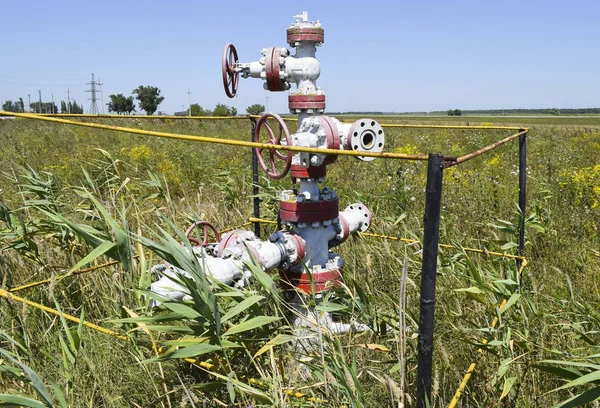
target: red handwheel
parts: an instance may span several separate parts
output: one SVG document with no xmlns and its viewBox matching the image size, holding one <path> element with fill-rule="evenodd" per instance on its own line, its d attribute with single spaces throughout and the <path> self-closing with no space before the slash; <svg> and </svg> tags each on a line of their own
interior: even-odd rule
<svg viewBox="0 0 600 408">
<path fill-rule="evenodd" d="M 232 98 L 236 95 L 238 87 L 239 81 L 239 73 L 234 70 L 235 64 L 239 62 L 238 58 L 237 49 L 230 43 L 225 46 L 222 58 L 222 75 L 224 88 L 226 93 L 228 97 Z"/>
<path fill-rule="evenodd" d="M 214 225 L 207 221 L 196 221 L 186 230 L 185 234 L 190 242 L 197 246 L 204 246 L 208 245 L 209 234 L 209 230 L 211 230 L 215 236 L 216 242 L 220 242 L 221 238 L 218 231 Z M 202 243 L 196 238 L 192 236 L 193 230 L 198 227 L 203 227 L 203 238 Z"/>
<path fill-rule="evenodd" d="M 268 136 L 268 140 L 264 141 L 264 143 L 278 146 L 282 146 L 282 137 L 285 133 L 285 144 L 291 147 L 291 139 L 290 134 L 284 121 L 279 115 L 272 113 L 266 113 L 261 116 L 257 122 L 254 137 L 254 142 L 262 142 L 260 135 L 262 129 L 265 128 Z M 256 152 L 259 163 L 262 168 L 271 178 L 280 179 L 284 177 L 289 172 L 291 165 L 293 152 L 289 151 L 280 152 L 275 149 L 269 149 L 269 160 L 268 167 L 262 155 L 263 148 L 256 148 Z M 275 119 L 280 127 L 277 138 L 266 120 L 270 118 Z M 283 167 L 279 172 L 276 167 L 276 158 L 284 162 Z"/>
</svg>

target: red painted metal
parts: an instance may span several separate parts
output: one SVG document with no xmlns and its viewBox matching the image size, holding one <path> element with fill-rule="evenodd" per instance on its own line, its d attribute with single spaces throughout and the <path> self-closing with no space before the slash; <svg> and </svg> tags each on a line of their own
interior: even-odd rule
<svg viewBox="0 0 600 408">
<path fill-rule="evenodd" d="M 307 168 L 302 167 L 298 165 L 291 165 L 291 177 L 294 179 L 298 179 L 319 178 L 326 176 L 326 165 L 318 166 L 311 166 Z"/>
<path fill-rule="evenodd" d="M 320 212 L 308 212 L 302 213 L 280 210 L 279 215 L 282 221 L 292 222 L 297 223 L 304 223 L 321 222 L 331 220 L 333 220 L 338 217 L 340 211 L 336 210 L 328 210 Z"/>
<path fill-rule="evenodd" d="M 216 241 L 217 242 L 221 241 L 220 235 L 217 229 L 214 225 L 207 221 L 196 221 L 186 230 L 185 234 L 189 241 L 197 246 L 204 246 L 208 245 L 209 234 L 208 236 L 209 229 L 213 231 Z M 193 233 L 194 229 L 201 226 L 203 227 L 203 238 L 202 243 L 196 238 L 191 235 Z"/>
<path fill-rule="evenodd" d="M 280 208 L 286 211 L 305 212 L 317 212 L 329 210 L 338 210 L 339 206 L 339 201 L 337 197 L 335 199 L 323 201 L 306 201 L 302 202 L 290 201 L 280 201 Z"/>
<path fill-rule="evenodd" d="M 223 235 L 221 240 L 219 244 L 217 253 L 219 257 L 222 257 L 223 253 L 224 250 L 230 246 L 236 244 L 237 240 L 239 236 L 240 230 L 235 230 L 227 232 Z"/>
<path fill-rule="evenodd" d="M 232 98 L 236 95 L 239 83 L 239 72 L 235 72 L 234 67 L 239 60 L 236 48 L 230 43 L 225 46 L 222 58 L 222 76 L 224 88 L 226 93 L 228 97 Z"/>
<path fill-rule="evenodd" d="M 340 225 L 342 229 L 342 231 L 340 243 L 342 243 L 348 239 L 350 231 L 349 224 L 345 218 L 340 213 L 339 219 Z"/>
<path fill-rule="evenodd" d="M 296 248 L 298 257 L 294 263 L 293 265 L 296 265 L 300 263 L 304 257 L 306 253 L 305 241 L 304 240 L 301 236 L 294 232 L 290 232 L 289 235 L 291 238 L 295 240 L 296 244 Z"/>
<path fill-rule="evenodd" d="M 312 222 L 321 222 L 337 218 L 339 214 L 339 205 L 338 198 L 325 201 L 315 201 L 297 202 L 281 201 L 279 215 L 281 220 L 289 222 L 307 223 Z"/>
<path fill-rule="evenodd" d="M 326 290 L 330 290 L 342 283 L 343 275 L 343 271 L 340 269 L 334 269 L 332 270 L 325 270 L 316 272 L 312 272 L 312 276 L 316 295 Z M 311 281 L 308 273 L 304 272 L 300 273 L 288 271 L 281 271 L 280 274 L 284 282 L 306 293 L 312 293 Z"/>
<path fill-rule="evenodd" d="M 325 109 L 326 104 L 325 101 L 325 95 L 288 95 L 288 105 L 289 109 Z"/>
<path fill-rule="evenodd" d="M 334 121 L 330 117 L 324 116 L 320 116 L 319 119 L 326 132 L 327 147 L 330 149 L 339 150 L 340 146 L 340 139 L 337 127 Z M 324 166 L 325 165 L 333 163 L 337 161 L 338 155 L 327 155 L 323 162 Z"/>
<path fill-rule="evenodd" d="M 324 30 L 321 28 L 311 28 L 307 27 L 303 28 L 294 27 L 287 30 L 287 41 L 290 46 L 295 46 L 295 42 L 306 41 L 320 43 L 324 43 Z"/>
<path fill-rule="evenodd" d="M 266 81 L 267 85 L 269 91 L 278 92 L 286 90 L 281 80 L 280 75 L 280 61 L 281 53 L 279 48 L 273 47 L 267 49 L 265 60 Z"/>
<path fill-rule="evenodd" d="M 260 142 L 260 133 L 262 128 L 265 128 L 270 138 L 264 143 L 276 145 L 281 145 L 281 139 L 283 134 L 285 134 L 286 142 L 287 146 L 292 146 L 290 134 L 284 121 L 279 115 L 272 113 L 266 113 L 261 116 L 257 122 L 254 137 L 254 142 Z M 255 148 L 256 154 L 260 165 L 263 169 L 271 178 L 280 179 L 284 177 L 290 170 L 293 152 L 289 151 L 285 154 L 283 154 L 274 149 L 269 151 L 269 166 L 268 168 L 262 156 L 263 148 Z M 267 122 L 267 118 L 273 118 L 279 123 L 279 133 L 277 138 L 275 138 L 274 134 Z M 284 168 L 278 171 L 275 164 L 275 157 L 283 161 L 284 161 Z"/>
</svg>

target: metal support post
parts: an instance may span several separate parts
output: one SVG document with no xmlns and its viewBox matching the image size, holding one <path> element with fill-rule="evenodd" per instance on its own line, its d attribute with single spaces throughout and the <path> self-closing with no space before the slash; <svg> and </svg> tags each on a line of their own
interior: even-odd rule
<svg viewBox="0 0 600 408">
<path fill-rule="evenodd" d="M 431 388 L 433 345 L 434 315 L 436 284 L 436 271 L 438 252 L 439 228 L 442 193 L 442 178 L 444 163 L 444 156 L 439 154 L 429 154 L 426 190 L 426 197 L 424 223 L 422 273 L 421 278 L 420 311 L 419 325 L 418 352 L 417 399 L 417 408 L 423 408 L 431 405 Z"/>
<path fill-rule="evenodd" d="M 258 197 L 259 191 L 258 183 L 259 179 L 258 172 L 258 160 L 256 148 L 252 148 L 252 171 L 253 193 L 253 216 L 256 218 L 260 218 L 260 198 Z M 254 141 L 254 135 L 256 127 L 257 122 L 255 118 L 250 117 L 251 123 L 251 141 Z M 257 237 L 260 238 L 260 222 L 254 222 L 254 232 Z"/>
<path fill-rule="evenodd" d="M 526 181 L 527 177 L 526 160 L 526 150 L 527 132 L 519 136 L 519 207 L 521 214 L 521 219 L 519 227 L 519 238 L 518 245 L 519 253 L 522 257 L 524 253 L 525 233 L 526 202 Z"/>
</svg>

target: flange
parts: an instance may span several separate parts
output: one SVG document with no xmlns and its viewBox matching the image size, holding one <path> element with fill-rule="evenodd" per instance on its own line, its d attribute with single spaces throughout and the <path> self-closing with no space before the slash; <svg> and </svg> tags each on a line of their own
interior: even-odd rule
<svg viewBox="0 0 600 408">
<path fill-rule="evenodd" d="M 377 121 L 370 119 L 359 119 L 351 127 L 347 136 L 346 149 L 351 150 L 377 153 L 382 152 L 385 142 L 383 129 Z M 367 161 L 371 161 L 375 159 L 374 157 L 369 157 L 357 156 L 360 160 Z"/>
<path fill-rule="evenodd" d="M 323 28 L 317 27 L 291 27 L 287 29 L 287 42 L 290 46 L 294 47 L 296 42 L 313 42 L 322 44 L 324 41 L 324 32 Z"/>
<path fill-rule="evenodd" d="M 288 95 L 288 106 L 290 110 L 303 109 L 307 109 L 324 110 L 326 105 L 325 102 L 325 94 L 321 95 Z"/>
<path fill-rule="evenodd" d="M 271 47 L 267 49 L 265 60 L 265 65 L 266 81 L 267 87 L 269 91 L 278 92 L 286 90 L 285 83 L 281 79 L 280 72 L 281 50 L 276 47 Z"/>
<path fill-rule="evenodd" d="M 281 201 L 279 215 L 282 221 L 297 223 L 321 222 L 331 220 L 333 220 L 339 216 L 339 204 L 337 196 L 335 199 L 320 201 L 306 201 L 302 202 L 292 201 Z"/>
<path fill-rule="evenodd" d="M 310 166 L 306 168 L 299 165 L 291 164 L 291 175 L 292 179 L 307 179 L 311 178 L 312 179 L 321 178 L 326 176 L 326 165 L 316 166 Z"/>
</svg>

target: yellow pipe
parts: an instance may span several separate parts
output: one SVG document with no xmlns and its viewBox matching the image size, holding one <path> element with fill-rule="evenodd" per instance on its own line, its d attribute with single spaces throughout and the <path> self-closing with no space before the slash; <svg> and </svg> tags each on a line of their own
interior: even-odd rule
<svg viewBox="0 0 600 408">
<path fill-rule="evenodd" d="M 14 288 L 7 290 L 12 293 L 22 290 L 50 283 L 53 279 L 56 283 L 57 282 L 65 278 L 73 275 L 77 275 L 93 271 L 99 269 L 117 264 L 121 261 L 110 261 L 96 266 L 75 271 L 69 274 L 59 275 L 53 278 L 46 279 L 39 281 L 27 284 L 22 285 Z"/>
<path fill-rule="evenodd" d="M 0 115 L 7 116 L 13 116 L 21 118 L 41 120 L 58 123 L 122 132 L 135 134 L 169 138 L 227 145 L 275 150 L 324 154 L 348 156 L 355 156 L 396 159 L 413 160 L 428 160 L 428 155 L 424 154 L 414 154 L 362 152 L 347 150 L 325 149 L 294 146 L 274 145 L 266 143 L 252 142 L 243 141 L 228 139 L 221 139 L 202 136 L 186 135 L 137 129 L 108 125 L 72 121 L 58 118 L 22 113 L 15 113 L 0 111 Z"/>
<path fill-rule="evenodd" d="M 406 128 L 429 129 L 448 129 L 481 130 L 528 130 L 528 128 L 521 127 L 505 126 L 501 126 L 465 125 L 444 125 L 412 124 L 379 124 L 383 127 L 396 128 Z"/>
<path fill-rule="evenodd" d="M 447 408 L 454 408 L 458 402 L 474 370 L 476 366 L 476 362 L 472 362 L 462 380 L 458 388 L 455 393 L 453 398 Z M 499 320 L 497 315 L 492 322 L 491 328 L 494 329 Z M 499 309 L 501 313 L 508 300 L 503 299 Z M 483 349 L 479 347 L 478 352 L 483 354 Z M 486 344 L 489 342 L 485 338 L 482 343 Z"/>
<path fill-rule="evenodd" d="M 522 256 L 515 255 L 479 249 L 464 247 L 458 247 L 454 245 L 446 244 L 439 244 L 439 247 L 453 249 L 461 249 L 468 252 L 474 252 L 488 255 L 522 260 L 521 271 L 528 262 L 526 258 Z M 364 232 L 366 233 L 359 233 L 360 236 L 363 236 L 388 240 L 402 241 L 408 243 L 421 243 L 418 240 L 394 236 L 383 235 Z M 272 224 L 277 224 L 276 221 L 250 217 L 249 222 L 254 222 Z"/>
<path fill-rule="evenodd" d="M 179 116 L 167 115 L 163 116 L 133 115 L 97 114 L 35 114 L 44 117 L 51 117 L 64 118 L 68 117 L 81 118 L 110 119 L 188 119 L 211 120 L 225 120 L 248 119 L 248 116 Z"/>
<path fill-rule="evenodd" d="M 19 302 L 47 312 L 55 315 L 60 317 L 61 313 L 59 311 L 38 303 L 33 302 L 15 295 L 3 289 L 0 289 L 0 296 L 10 301 L 14 300 Z M 131 341 L 128 337 L 121 335 L 116 332 L 94 324 L 86 321 L 82 321 L 78 318 L 62 312 L 62 316 L 66 319 L 78 323 L 82 322 L 83 325 L 87 327 L 97 331 L 125 341 Z"/>
<path fill-rule="evenodd" d="M 252 118 L 258 119 L 261 115 L 227 116 L 172 116 L 174 115 L 162 116 L 134 115 L 88 114 L 35 114 L 39 116 L 63 118 L 69 117 L 82 118 L 111 119 L 172 119 L 219 120 L 236 120 Z M 465 125 L 452 125 L 406 124 L 389 124 L 381 123 L 379 126 L 391 128 L 405 128 L 428 129 L 452 129 L 475 130 L 530 130 L 524 127 L 506 126 Z M 282 117 L 284 121 L 296 121 L 299 119 L 292 117 Z M 13 116 L 11 112 L 6 112 L 9 116 Z"/>
</svg>

